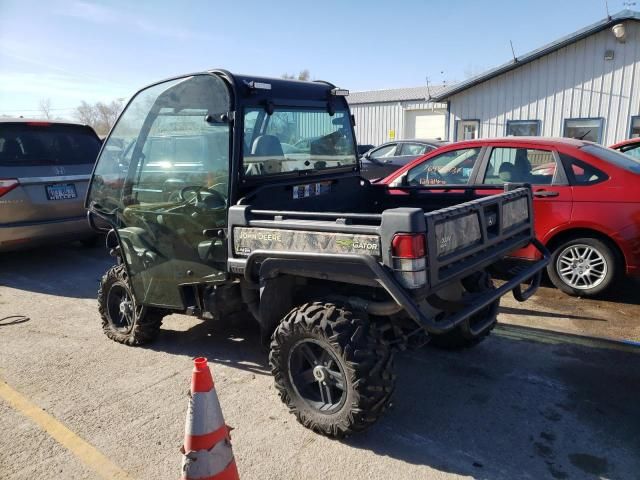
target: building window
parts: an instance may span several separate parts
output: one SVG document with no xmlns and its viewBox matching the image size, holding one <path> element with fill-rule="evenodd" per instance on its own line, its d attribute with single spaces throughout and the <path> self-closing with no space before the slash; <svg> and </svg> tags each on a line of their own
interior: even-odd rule
<svg viewBox="0 0 640 480">
<path fill-rule="evenodd" d="M 630 125 L 629 138 L 636 138 L 640 137 L 640 116 L 632 116 Z"/>
<path fill-rule="evenodd" d="M 456 141 L 477 139 L 479 137 L 480 121 L 478 120 L 457 120 L 456 123 Z"/>
<path fill-rule="evenodd" d="M 539 136 L 541 129 L 541 120 L 508 120 L 506 128 L 506 136 Z"/>
<path fill-rule="evenodd" d="M 565 137 L 578 139 L 601 143 L 603 130 L 603 118 L 577 118 L 575 119 L 565 119 L 564 124 L 564 131 L 563 136 Z"/>
</svg>

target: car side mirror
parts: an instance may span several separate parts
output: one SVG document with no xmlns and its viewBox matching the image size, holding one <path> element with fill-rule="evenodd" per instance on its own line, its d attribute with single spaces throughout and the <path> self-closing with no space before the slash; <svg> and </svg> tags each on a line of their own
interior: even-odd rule
<svg viewBox="0 0 640 480">
<path fill-rule="evenodd" d="M 407 173 L 404 174 L 399 177 L 399 184 L 402 186 L 409 186 L 408 177 Z"/>
</svg>

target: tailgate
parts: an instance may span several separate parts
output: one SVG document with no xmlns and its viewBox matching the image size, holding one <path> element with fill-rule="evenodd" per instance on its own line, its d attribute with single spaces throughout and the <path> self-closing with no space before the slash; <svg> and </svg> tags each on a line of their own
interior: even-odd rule
<svg viewBox="0 0 640 480">
<path fill-rule="evenodd" d="M 81 173 L 55 175 L 52 167 L 23 167 L 19 169 L 3 169 L 3 174 L 8 174 L 19 181 L 18 186 L 2 197 L 0 204 L 2 223 L 33 222 L 79 217 L 84 215 L 84 201 L 90 176 L 91 165 L 81 166 L 76 165 L 56 168 L 63 168 L 65 172 L 75 172 L 85 170 Z"/>
<path fill-rule="evenodd" d="M 485 267 L 504 257 L 510 252 L 527 245 L 535 238 L 534 231 L 531 189 L 525 188 L 518 188 L 512 191 L 482 198 L 425 214 L 427 233 L 427 252 L 429 283 L 432 288 Z"/>
</svg>

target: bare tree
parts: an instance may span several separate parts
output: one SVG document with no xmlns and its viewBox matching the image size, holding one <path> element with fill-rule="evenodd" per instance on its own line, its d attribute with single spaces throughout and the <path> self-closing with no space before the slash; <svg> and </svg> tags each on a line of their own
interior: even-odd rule
<svg viewBox="0 0 640 480">
<path fill-rule="evenodd" d="M 49 98 L 41 98 L 39 101 L 39 109 L 41 114 L 43 118 L 49 120 L 52 118 L 51 107 L 51 99 Z"/>
<path fill-rule="evenodd" d="M 297 76 L 293 74 L 285 73 L 281 75 L 281 78 L 286 79 L 295 79 L 299 80 L 306 81 L 310 80 L 311 76 L 310 73 L 308 69 L 305 69 L 301 71 L 300 72 Z"/>
<path fill-rule="evenodd" d="M 81 122 L 87 124 L 94 128 L 98 134 L 102 136 L 107 134 L 115 123 L 123 107 L 123 99 L 117 99 L 108 103 L 98 102 L 94 104 L 90 104 L 84 101 L 75 109 L 74 116 Z"/>
<path fill-rule="evenodd" d="M 311 77 L 310 78 L 310 73 L 308 69 L 303 69 L 298 75 L 298 80 L 309 81 Z"/>
</svg>

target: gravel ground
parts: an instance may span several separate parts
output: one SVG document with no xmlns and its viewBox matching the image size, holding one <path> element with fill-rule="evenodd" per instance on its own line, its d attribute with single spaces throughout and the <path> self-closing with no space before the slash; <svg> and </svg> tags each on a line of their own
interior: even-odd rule
<svg viewBox="0 0 640 480">
<path fill-rule="evenodd" d="M 226 421 L 236 429 L 231 433 L 241 479 L 404 479 L 475 478 L 479 479 L 550 478 L 636 478 L 640 467 L 640 347 L 590 339 L 596 337 L 640 341 L 640 311 L 637 285 L 628 282 L 611 297 L 594 301 L 569 298 L 547 287 L 523 305 L 506 298 L 500 319 L 507 324 L 479 346 L 465 352 L 444 352 L 429 348 L 401 353 L 396 360 L 398 382 L 393 406 L 379 423 L 363 434 L 343 441 L 328 440 L 301 427 L 277 397 L 255 329 L 250 325 L 224 325 L 175 314 L 167 318 L 158 341 L 147 348 L 129 348 L 108 340 L 100 331 L 95 296 L 98 279 L 112 260 L 101 250 L 70 246 L 56 249 L 53 257 L 45 250 L 0 255 L 0 320 L 0 379 L 85 440 L 132 477 L 140 479 L 174 479 L 179 477 L 181 444 L 192 358 L 201 355 L 209 357 Z M 101 478 L 95 465 L 87 465 L 0 397 L 0 479 Z M 28 321 L 4 318 L 24 314 Z"/>
</svg>

